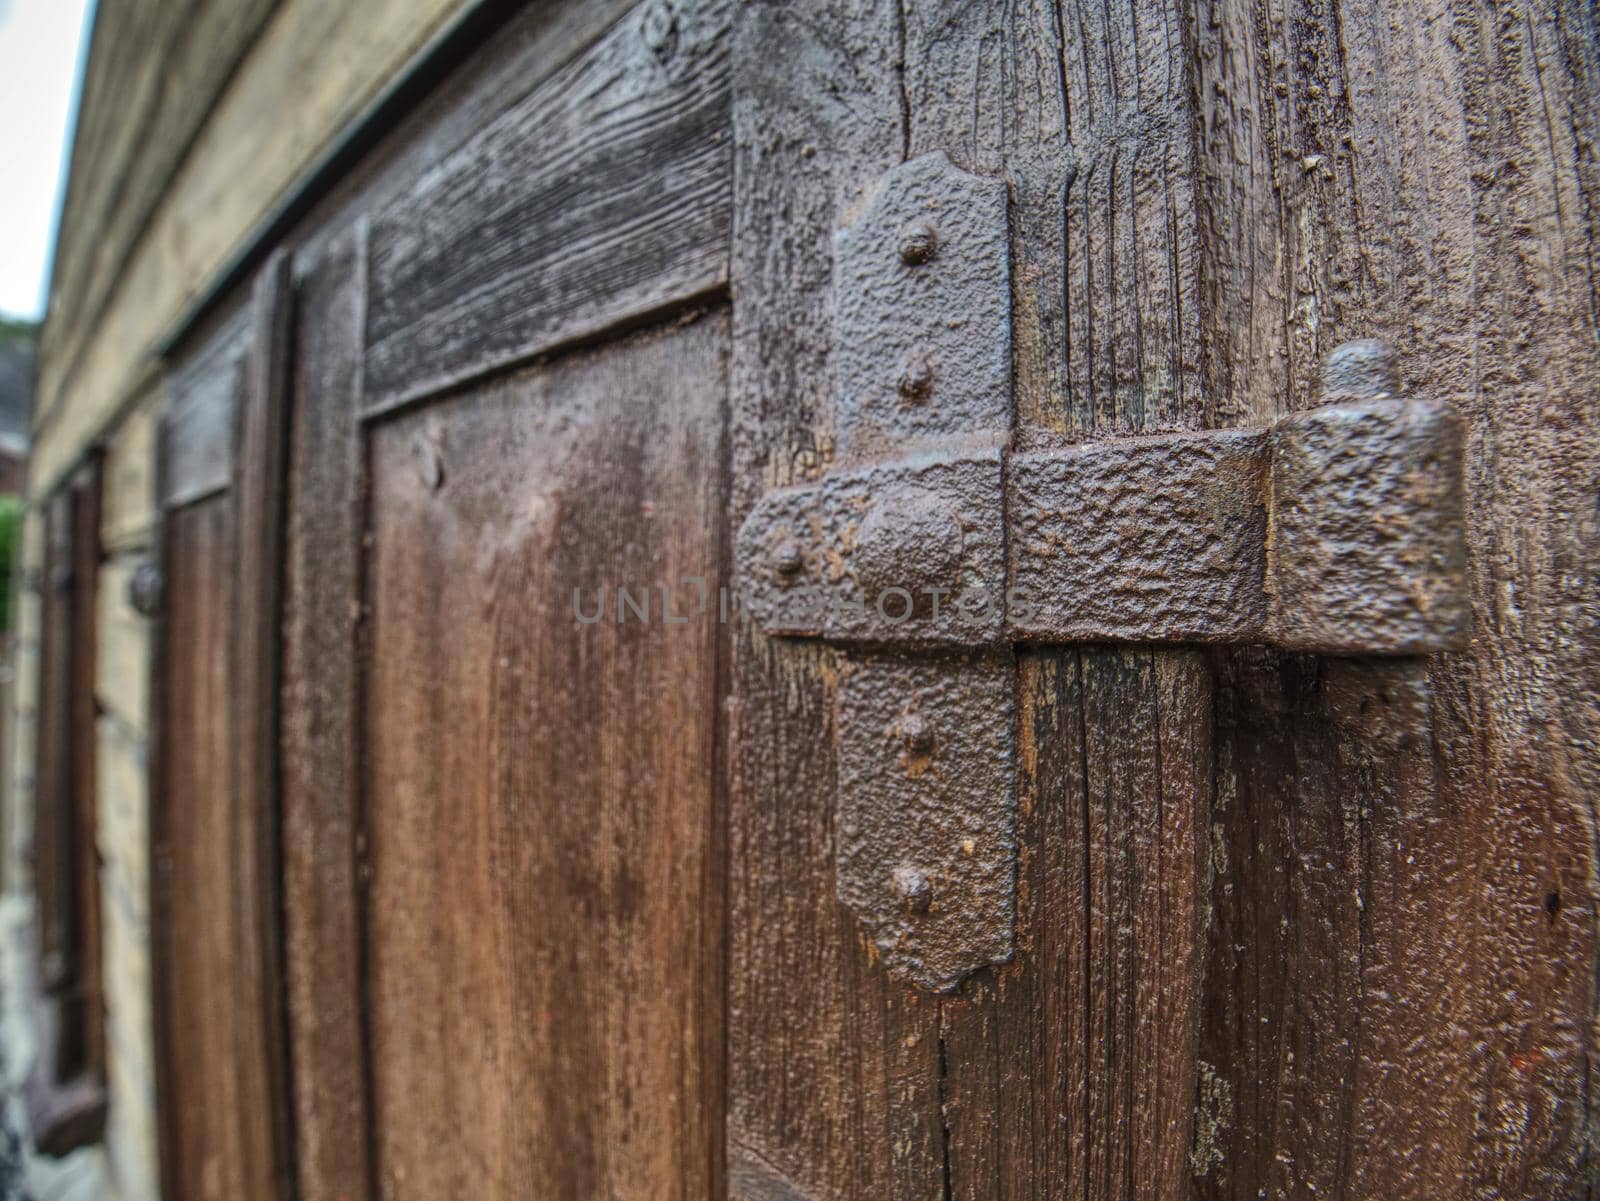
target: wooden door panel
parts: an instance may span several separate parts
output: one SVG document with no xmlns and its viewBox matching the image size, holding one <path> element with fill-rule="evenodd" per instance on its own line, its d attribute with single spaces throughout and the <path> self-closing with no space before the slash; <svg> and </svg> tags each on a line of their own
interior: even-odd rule
<svg viewBox="0 0 1600 1201">
<path fill-rule="evenodd" d="M 703 1198 L 710 1195 L 720 1139 L 721 865 L 716 849 L 717 577 L 722 540 L 723 442 L 728 318 L 719 312 L 513 376 L 379 426 L 372 438 L 371 656 L 367 681 L 370 1031 L 379 1186 L 385 1197 Z M 648 597 L 649 621 L 614 609 L 619 584 Z M 591 613 L 600 588 L 608 600 L 606 619 L 585 625 L 574 615 L 575 588 Z M 662 620 L 660 583 L 674 584 L 673 625 Z M 704 611 L 688 578 L 713 589 Z"/>
<path fill-rule="evenodd" d="M 154 745 L 151 766 L 155 1030 L 164 1194 L 172 1201 L 265 1201 L 287 1195 L 294 1168 L 288 1101 L 288 1053 L 284 1024 L 277 821 L 277 681 L 282 493 L 288 396 L 286 367 L 290 311 L 287 259 L 279 254 L 261 272 L 249 304 L 174 365 L 159 455 L 165 599 L 157 634 Z"/>
<path fill-rule="evenodd" d="M 531 349 L 591 335 L 621 320 L 726 285 L 730 194 L 727 124 L 729 0 L 691 0 L 671 6 L 639 6 L 585 51 L 508 107 L 373 218 L 365 385 L 369 406 L 382 407 L 525 357 Z"/>
<path fill-rule="evenodd" d="M 231 575 L 235 545 L 231 499 L 223 492 L 170 514 L 164 525 L 168 562 L 165 619 L 171 631 L 162 648 L 163 719 L 169 732 L 163 758 L 164 855 L 159 865 L 164 897 L 164 1026 L 171 1053 L 162 1090 L 169 1140 L 166 1150 L 169 1188 L 180 1200 L 245 1197 L 239 1125 L 223 1118 L 239 1113 L 235 1049 L 239 1035 L 233 981 L 237 933 L 231 904 L 233 827 L 229 807 L 228 648 Z"/>
</svg>

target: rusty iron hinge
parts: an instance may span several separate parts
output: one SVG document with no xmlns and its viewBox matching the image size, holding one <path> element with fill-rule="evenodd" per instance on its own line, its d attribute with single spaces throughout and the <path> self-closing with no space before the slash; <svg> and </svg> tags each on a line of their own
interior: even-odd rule
<svg viewBox="0 0 1600 1201">
<path fill-rule="evenodd" d="M 1264 429 L 1169 433 L 1011 451 L 1010 288 L 1005 183 L 960 171 L 940 153 L 891 170 L 858 217 L 835 237 L 838 464 L 815 482 L 768 492 L 742 526 L 735 549 L 742 602 L 767 634 L 838 643 L 845 657 L 837 694 L 837 894 L 864 924 L 890 971 L 928 988 L 946 991 L 975 969 L 1011 957 L 1015 902 L 1015 644 L 1088 642 L 1254 644 L 1338 654 L 1421 654 L 1460 646 L 1467 634 L 1460 425 L 1449 405 L 1398 396 L 1382 346 L 1351 342 L 1329 358 L 1321 407 L 1292 414 Z"/>
</svg>

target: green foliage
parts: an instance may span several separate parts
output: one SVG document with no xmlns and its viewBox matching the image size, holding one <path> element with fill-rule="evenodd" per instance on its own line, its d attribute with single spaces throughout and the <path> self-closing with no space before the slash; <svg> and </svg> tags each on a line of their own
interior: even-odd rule
<svg viewBox="0 0 1600 1201">
<path fill-rule="evenodd" d="M 13 496 L 0 497 L 0 631 L 11 631 L 12 597 L 15 584 L 16 549 L 19 537 L 24 505 L 20 498 Z"/>
<path fill-rule="evenodd" d="M 35 322 L 0 314 L 0 342 L 19 341 L 34 342 L 37 338 L 39 324 Z"/>
</svg>

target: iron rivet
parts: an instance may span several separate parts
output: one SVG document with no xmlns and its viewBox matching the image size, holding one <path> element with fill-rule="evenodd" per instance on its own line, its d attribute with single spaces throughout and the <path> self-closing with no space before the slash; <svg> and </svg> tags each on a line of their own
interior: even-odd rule
<svg viewBox="0 0 1600 1201">
<path fill-rule="evenodd" d="M 893 871 L 893 884 L 906 910 L 917 913 L 926 913 L 931 906 L 932 894 L 931 883 L 923 870 L 907 865 L 901 865 Z"/>
<path fill-rule="evenodd" d="M 899 243 L 899 256 L 906 265 L 919 265 L 927 263 L 935 256 L 938 248 L 938 233 L 931 224 L 925 221 L 917 221 L 909 224 L 902 231 Z"/>
<path fill-rule="evenodd" d="M 795 541 L 787 541 L 776 549 L 773 556 L 773 567 L 780 577 L 790 578 L 797 576 L 804 566 L 804 557 L 801 549 Z"/>
<path fill-rule="evenodd" d="M 933 750 L 935 741 L 932 723 L 920 714 L 912 713 L 903 718 L 900 729 L 906 747 L 913 752 L 925 754 Z"/>
<path fill-rule="evenodd" d="M 914 351 L 907 355 L 902 365 L 897 381 L 898 392 L 904 400 L 915 402 L 925 399 L 931 394 L 934 380 L 933 366 L 925 355 Z"/>
</svg>

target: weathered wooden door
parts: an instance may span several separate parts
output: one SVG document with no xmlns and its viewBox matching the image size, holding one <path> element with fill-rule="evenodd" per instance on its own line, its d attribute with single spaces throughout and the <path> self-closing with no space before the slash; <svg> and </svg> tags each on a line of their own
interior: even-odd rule
<svg viewBox="0 0 1600 1201">
<path fill-rule="evenodd" d="M 281 884 L 293 1164 L 303 1198 L 1148 1198 L 1584 1196 L 1591 1183 L 1594 968 L 1594 520 L 1593 375 L 1595 18 L 1580 5 L 1510 23 L 1487 11 L 1380 6 L 785 4 L 656 1 L 528 9 L 473 54 L 287 237 L 293 261 L 281 625 Z M 978 584 L 1003 608 L 965 627 L 922 595 Z"/>
</svg>

